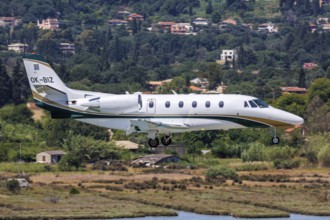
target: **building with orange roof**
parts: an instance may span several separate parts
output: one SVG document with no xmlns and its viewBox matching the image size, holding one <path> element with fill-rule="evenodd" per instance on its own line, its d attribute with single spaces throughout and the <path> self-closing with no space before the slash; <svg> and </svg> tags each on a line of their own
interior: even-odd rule
<svg viewBox="0 0 330 220">
<path fill-rule="evenodd" d="M 282 94 L 296 93 L 297 94 L 305 94 L 307 93 L 307 89 L 306 88 L 294 87 L 281 87 Z"/>
<path fill-rule="evenodd" d="M 193 91 L 194 92 L 200 93 L 204 91 L 204 89 L 191 85 L 190 87 L 189 85 L 189 89 Z"/>
<path fill-rule="evenodd" d="M 128 16 L 128 20 L 131 21 L 135 20 L 138 21 L 143 21 L 144 20 L 144 16 L 136 13 L 133 13 Z"/>
</svg>

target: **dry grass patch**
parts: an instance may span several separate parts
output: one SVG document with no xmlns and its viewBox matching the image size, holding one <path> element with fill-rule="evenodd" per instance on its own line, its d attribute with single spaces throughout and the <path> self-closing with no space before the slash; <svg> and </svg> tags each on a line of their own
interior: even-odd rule
<svg viewBox="0 0 330 220">
<path fill-rule="evenodd" d="M 43 186 L 45 187 L 31 188 L 16 195 L 11 195 L 5 199 L 0 198 L 0 204 L 2 204 L 0 215 L 0 218 L 23 218 L 27 219 L 32 218 L 46 219 L 83 218 L 107 218 L 130 217 L 144 216 L 167 215 L 175 215 L 175 212 L 164 208 L 152 206 L 131 201 L 125 201 L 114 199 L 107 195 L 79 189 L 81 193 L 73 195 L 69 195 L 70 188 L 66 187 L 55 187 Z"/>
</svg>

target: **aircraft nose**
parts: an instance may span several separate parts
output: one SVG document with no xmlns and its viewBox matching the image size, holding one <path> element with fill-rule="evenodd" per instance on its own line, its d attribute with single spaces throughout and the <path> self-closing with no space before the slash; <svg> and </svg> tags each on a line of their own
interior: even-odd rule
<svg viewBox="0 0 330 220">
<path fill-rule="evenodd" d="M 295 115 L 291 120 L 292 120 L 292 124 L 296 125 L 300 125 L 304 123 L 304 119 L 300 117 Z"/>
</svg>

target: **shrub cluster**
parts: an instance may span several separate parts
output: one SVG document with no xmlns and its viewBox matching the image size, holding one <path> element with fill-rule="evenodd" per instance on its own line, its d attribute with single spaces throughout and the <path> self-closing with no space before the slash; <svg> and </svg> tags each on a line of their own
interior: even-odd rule
<svg viewBox="0 0 330 220">
<path fill-rule="evenodd" d="M 299 167 L 300 164 L 298 160 L 293 160 L 295 149 L 291 148 L 287 146 L 281 147 L 269 147 L 269 148 L 264 145 L 260 143 L 252 143 L 249 149 L 244 151 L 241 156 L 242 160 L 245 162 L 262 161 L 266 161 L 273 162 L 275 167 L 279 169 L 290 169 Z"/>
<path fill-rule="evenodd" d="M 112 186 L 106 186 L 105 188 L 106 190 L 115 191 L 123 191 L 123 188 L 122 187 Z"/>
<path fill-rule="evenodd" d="M 326 167 L 330 167 L 330 144 L 325 144 L 327 145 L 324 145 L 321 149 L 318 154 L 318 158 L 321 165 L 322 166 Z"/>
<path fill-rule="evenodd" d="M 212 168 L 208 169 L 205 175 L 206 179 L 206 181 L 210 182 L 223 183 L 228 179 L 230 179 L 234 181 L 235 182 L 239 182 L 239 177 L 235 170 L 231 168 L 221 166 L 221 167 Z"/>
<path fill-rule="evenodd" d="M 154 189 L 160 188 L 160 186 L 156 180 L 150 180 L 152 181 L 136 182 L 131 182 L 124 184 L 124 188 L 127 189 L 139 190 Z"/>
</svg>

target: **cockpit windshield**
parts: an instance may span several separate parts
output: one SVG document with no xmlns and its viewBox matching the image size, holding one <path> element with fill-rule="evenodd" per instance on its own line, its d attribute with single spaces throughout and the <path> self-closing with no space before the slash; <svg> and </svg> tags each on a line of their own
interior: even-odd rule
<svg viewBox="0 0 330 220">
<path fill-rule="evenodd" d="M 268 108 L 268 105 L 263 101 L 259 99 L 253 99 L 254 102 L 261 108 Z"/>
</svg>

